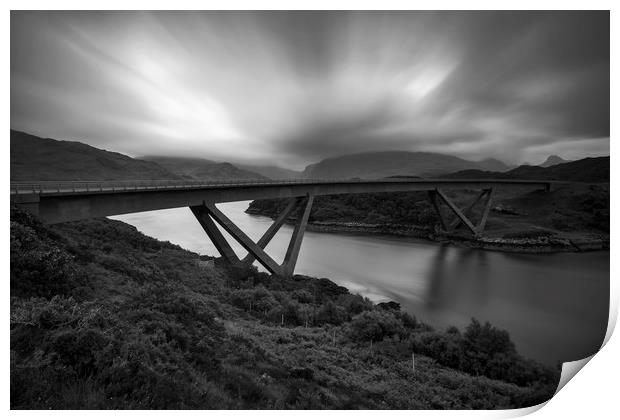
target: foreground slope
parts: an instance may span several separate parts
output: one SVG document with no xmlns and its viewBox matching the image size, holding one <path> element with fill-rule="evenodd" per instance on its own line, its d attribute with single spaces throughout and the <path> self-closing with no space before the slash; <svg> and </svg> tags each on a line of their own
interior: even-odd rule
<svg viewBox="0 0 620 420">
<path fill-rule="evenodd" d="M 102 150 L 83 143 L 42 138 L 18 131 L 10 130 L 10 143 L 11 181 L 28 181 L 32 180 L 43 181 L 62 181 L 77 180 L 82 181 L 129 180 L 155 180 L 178 179 L 179 177 L 155 163 L 131 158 L 123 154 Z"/>
<path fill-rule="evenodd" d="M 558 383 L 558 372 L 519 357 L 507 333 L 475 321 L 465 330 L 436 331 L 399 310 L 397 305 L 374 305 L 327 280 L 301 277 L 285 280 L 251 270 L 233 272 L 174 245 L 144 236 L 128 224 L 104 219 L 63 224 L 49 228 L 15 207 L 11 212 L 11 408 L 23 408 L 401 408 L 507 408 L 534 405 L 551 397 Z"/>
</svg>

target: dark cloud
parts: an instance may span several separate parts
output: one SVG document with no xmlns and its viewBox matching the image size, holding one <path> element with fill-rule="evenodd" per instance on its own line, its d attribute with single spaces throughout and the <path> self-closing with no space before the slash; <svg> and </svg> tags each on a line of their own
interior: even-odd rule
<svg viewBox="0 0 620 420">
<path fill-rule="evenodd" d="M 45 136 L 85 141 L 96 146 L 132 154 L 202 155 L 213 159 L 269 161 L 296 167 L 326 156 L 372 150 L 422 150 L 449 153 L 470 158 L 496 157 L 510 162 L 541 161 L 551 150 L 570 158 L 609 153 L 609 12 L 343 12 L 339 11 L 267 12 L 11 12 L 11 126 Z"/>
</svg>

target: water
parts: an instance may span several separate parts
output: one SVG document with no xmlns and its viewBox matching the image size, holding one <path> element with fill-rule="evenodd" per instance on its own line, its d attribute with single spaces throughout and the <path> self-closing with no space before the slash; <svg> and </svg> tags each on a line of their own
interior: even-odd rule
<svg viewBox="0 0 620 420">
<path fill-rule="evenodd" d="M 327 278 L 376 302 L 392 300 L 399 302 L 403 308 L 421 320 L 439 328 L 453 325 L 462 328 L 474 317 L 508 331 L 521 354 L 549 364 L 580 359 L 594 353 L 601 345 L 607 326 L 609 299 L 609 252 L 583 253 L 561 253 L 550 255 L 530 255 L 495 252 L 439 245 L 431 242 L 369 235 L 349 235 L 306 232 L 295 273 Z M 188 208 L 175 209 L 133 214 L 113 217 L 135 226 L 144 233 L 161 240 L 168 240 L 192 251 L 209 255 L 219 255 Z M 217 205 L 249 236 L 256 241 L 273 221 L 269 218 L 244 214 L 248 201 Z M 292 230 L 291 226 L 283 226 L 265 250 L 278 262 L 283 260 Z M 245 256 L 244 249 L 226 234 L 234 250 L 241 256 Z"/>
</svg>

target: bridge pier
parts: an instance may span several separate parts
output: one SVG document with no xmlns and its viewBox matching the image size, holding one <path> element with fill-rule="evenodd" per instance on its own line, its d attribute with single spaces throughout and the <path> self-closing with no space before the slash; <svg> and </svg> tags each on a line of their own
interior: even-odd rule
<svg viewBox="0 0 620 420">
<path fill-rule="evenodd" d="M 429 191 L 429 198 L 440 220 L 440 223 L 443 229 L 448 232 L 453 230 L 464 224 L 467 228 L 474 236 L 479 236 L 484 230 L 491 207 L 493 188 L 483 189 L 479 195 L 468 205 L 464 211 L 461 211 L 439 188 Z M 438 198 L 440 198 L 456 216 L 456 219 L 448 226 L 441 211 Z M 484 198 L 484 205 L 482 214 L 478 223 L 475 225 L 469 216 L 474 207 Z"/>
<path fill-rule="evenodd" d="M 263 249 L 264 249 L 275 235 L 288 217 L 293 211 L 297 205 L 301 202 L 301 198 L 295 197 L 290 199 L 286 207 L 278 216 L 267 230 L 259 240 L 256 245 Z M 254 262 L 255 258 L 253 254 L 249 253 L 242 261 L 244 265 L 250 265 Z"/>
<path fill-rule="evenodd" d="M 308 221 L 314 197 L 313 195 L 308 195 L 305 200 L 301 197 L 295 197 L 291 199 L 284 210 L 276 219 L 259 240 L 256 244 L 237 226 L 212 203 L 203 202 L 202 205 L 189 207 L 198 220 L 222 257 L 229 263 L 236 266 L 249 265 L 255 260 L 259 261 L 271 274 L 288 277 L 293 275 L 305 231 Z M 279 264 L 263 250 L 284 223 L 286 219 L 301 201 L 305 201 L 305 205 L 295 226 L 283 263 Z M 242 261 L 238 258 L 216 225 L 216 222 L 234 238 L 249 253 Z"/>
<path fill-rule="evenodd" d="M 478 202 L 486 195 L 487 195 L 487 190 L 482 190 L 478 196 L 469 204 L 463 212 L 463 216 L 464 215 L 469 218 L 471 213 L 471 212 Z M 453 230 L 458 228 L 462 223 L 461 219 L 457 217 L 449 226 L 450 230 Z"/>
<path fill-rule="evenodd" d="M 297 220 L 282 266 L 283 272 L 285 276 L 290 276 L 293 274 L 296 263 L 307 224 L 313 202 L 314 196 L 309 195 L 306 200 L 305 207 L 301 216 Z"/>
<path fill-rule="evenodd" d="M 212 219 L 206 206 L 202 205 L 203 206 L 191 206 L 190 209 L 222 257 L 228 264 L 232 265 L 239 266 L 241 262 Z"/>
<path fill-rule="evenodd" d="M 441 211 L 440 204 L 437 198 L 437 190 L 429 190 L 428 192 L 429 200 L 431 203 L 439 219 L 441 227 L 443 230 L 447 231 L 448 229 L 447 225 L 442 212 Z"/>
</svg>

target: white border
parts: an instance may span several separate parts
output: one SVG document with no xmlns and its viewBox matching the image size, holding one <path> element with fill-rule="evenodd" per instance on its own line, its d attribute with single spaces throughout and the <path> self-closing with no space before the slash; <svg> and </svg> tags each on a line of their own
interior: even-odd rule
<svg viewBox="0 0 620 420">
<path fill-rule="evenodd" d="M 611 115 L 618 115 L 618 85 L 613 75 L 619 74 L 618 57 L 618 23 L 617 12 L 612 6 L 618 2 L 606 1 L 535 1 L 529 0 L 496 2 L 488 1 L 444 1 L 422 2 L 388 0 L 378 1 L 353 0 L 333 1 L 320 0 L 310 1 L 253 1 L 249 0 L 209 1 L 185 0 L 167 1 L 149 0 L 117 0 L 80 2 L 64 0 L 54 1 L 33 0 L 29 1 L 7 1 L 2 27 L 3 43 L 3 55 L 9 62 L 10 10 L 41 9 L 120 9 L 157 10 L 176 9 L 358 9 L 425 9 L 429 10 L 462 9 L 466 6 L 475 10 L 492 9 L 533 9 L 598 9 L 611 10 Z M 617 358 L 620 353 L 620 343 L 616 336 L 612 337 L 599 354 L 545 406 L 534 414 L 537 418 L 611 418 L 618 413 L 616 383 L 620 370 Z M 216 411 L 206 412 L 144 412 L 128 411 L 111 413 L 105 412 L 51 412 L 13 411 L 9 414 L 16 418 L 29 418 L 42 416 L 59 418 L 88 416 L 95 418 L 104 418 L 111 415 L 129 418 L 175 416 L 202 418 L 206 415 L 219 418 L 231 416 L 256 419 L 265 418 L 272 419 L 290 417 L 292 412 L 271 412 L 267 411 L 237 412 Z M 532 412 L 532 409 L 506 411 L 447 412 L 391 411 L 386 414 L 393 418 L 443 418 L 447 417 L 470 418 L 495 418 L 514 417 Z M 2 394 L 5 410 L 9 409 L 10 376 L 9 371 L 9 324 L 5 321 L 3 335 Z M 618 253 L 612 247 L 611 258 L 611 295 L 610 328 L 607 339 L 616 321 L 618 305 Z M 372 412 L 320 412 L 306 411 L 293 413 L 296 418 L 314 420 L 318 416 L 351 417 L 375 420 L 380 413 Z M 4 272 L 4 304 L 8 306 L 9 288 L 9 264 L 8 223 L 2 224 L 3 245 L 2 260 Z M 8 134 L 10 126 L 10 65 L 6 61 L 2 68 L 5 82 L 2 86 L 3 92 L 3 113 L 6 123 L 4 132 Z M 10 179 L 9 141 L 4 140 L 4 163 L 1 167 L 6 181 Z M 611 144 L 612 170 L 611 177 L 613 186 L 617 185 L 619 173 L 614 167 L 614 148 Z M 612 187 L 611 202 L 612 214 L 618 207 L 617 191 Z M 617 237 L 618 225 L 616 218 L 611 216 L 611 237 Z M 4 221 L 8 220 L 9 199 L 7 193 L 3 207 Z M 617 131 L 617 122 L 611 119 L 611 139 Z M 9 312 L 5 305 L 5 315 Z"/>
</svg>

